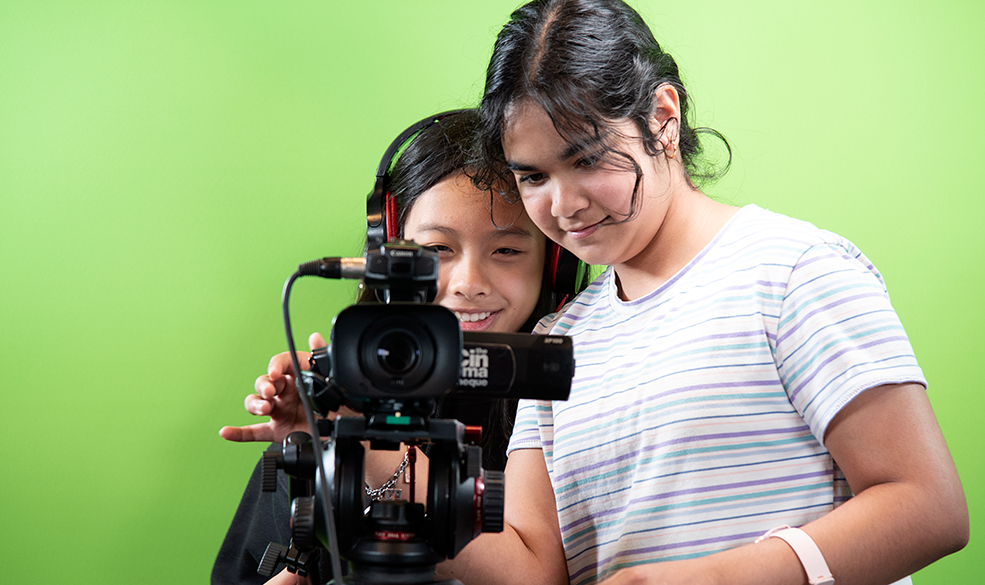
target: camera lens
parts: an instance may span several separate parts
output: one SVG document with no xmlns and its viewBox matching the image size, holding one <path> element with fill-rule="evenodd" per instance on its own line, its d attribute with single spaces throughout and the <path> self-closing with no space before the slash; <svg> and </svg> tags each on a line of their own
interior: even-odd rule
<svg viewBox="0 0 985 585">
<path fill-rule="evenodd" d="M 420 357 L 421 351 L 415 339 L 403 330 L 386 333 L 380 340 L 377 350 L 377 357 L 380 365 L 387 373 L 397 376 L 406 374 L 414 368 Z"/>
<path fill-rule="evenodd" d="M 392 392 L 402 394 L 413 391 L 422 383 L 427 381 L 432 372 L 436 353 L 435 342 L 425 322 L 411 315 L 399 314 L 386 314 L 375 320 L 366 330 L 365 334 L 359 343 L 360 366 L 365 377 L 372 382 L 377 389 L 386 393 Z"/>
<path fill-rule="evenodd" d="M 402 303 L 390 304 L 365 304 L 348 307 L 336 317 L 332 335 L 333 383 L 347 395 L 359 398 L 388 399 L 398 397 L 430 398 L 442 395 L 454 387 L 460 370 L 462 339 L 458 321 L 452 312 L 438 305 Z"/>
</svg>

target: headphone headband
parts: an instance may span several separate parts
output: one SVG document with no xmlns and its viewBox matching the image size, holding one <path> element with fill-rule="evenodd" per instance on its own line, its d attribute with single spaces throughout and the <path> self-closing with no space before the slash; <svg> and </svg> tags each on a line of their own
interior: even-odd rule
<svg viewBox="0 0 985 585">
<path fill-rule="evenodd" d="M 444 118 L 467 111 L 459 109 L 444 112 L 427 117 L 413 124 L 399 134 L 386 150 L 378 166 L 373 189 L 367 199 L 367 250 L 377 248 L 396 236 L 398 222 L 396 202 L 389 194 L 390 177 L 389 172 L 396 154 L 406 143 L 421 131 Z"/>
</svg>

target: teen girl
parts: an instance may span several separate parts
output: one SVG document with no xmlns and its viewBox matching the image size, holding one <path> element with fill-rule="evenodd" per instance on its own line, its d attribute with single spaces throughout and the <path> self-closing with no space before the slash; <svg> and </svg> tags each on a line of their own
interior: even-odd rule
<svg viewBox="0 0 985 585">
<path fill-rule="evenodd" d="M 534 324 L 554 306 L 554 295 L 544 279 L 546 239 L 530 220 L 522 207 L 475 188 L 466 173 L 469 169 L 468 156 L 479 125 L 475 109 L 442 117 L 418 133 L 395 161 L 391 174 L 391 191 L 397 202 L 400 236 L 437 250 L 441 258 L 436 302 L 456 312 L 463 330 L 499 332 L 530 331 Z M 213 573 L 213 583 L 243 583 L 264 582 L 255 572 L 268 541 L 287 543 L 290 538 L 286 482 L 275 495 L 260 492 L 260 473 L 256 470 L 219 554 Z M 219 433 L 228 440 L 279 442 L 294 430 L 308 431 L 294 385 L 290 359 L 286 352 L 273 357 L 266 374 L 256 379 L 255 392 L 245 399 L 245 408 L 252 414 L 271 417 L 269 422 L 242 427 L 224 427 Z M 441 416 L 484 427 L 483 462 L 486 469 L 502 469 L 515 405 L 448 397 L 439 406 Z M 367 483 L 375 489 L 390 479 L 401 465 L 404 452 L 371 451 L 366 463 Z M 418 475 L 427 478 L 427 458 L 418 456 Z M 312 348 L 325 346 L 322 336 L 315 334 L 308 340 Z M 275 578 L 293 583 L 297 577 L 286 573 Z M 401 475 L 395 487 L 406 488 Z M 426 489 L 417 490 L 419 500 L 425 496 Z M 360 301 L 373 302 L 365 293 Z"/>
<path fill-rule="evenodd" d="M 891 583 L 966 545 L 969 519 L 962 487 L 926 395 L 926 383 L 878 272 L 858 249 L 840 236 L 754 206 L 736 208 L 714 202 L 698 190 L 693 180 L 700 178 L 698 132 L 688 120 L 688 97 L 672 58 L 663 52 L 638 14 L 620 0 L 537 0 L 517 9 L 498 37 L 488 70 L 481 110 L 488 167 L 515 176 L 517 192 L 533 222 L 553 240 L 587 262 L 612 267 L 562 311 L 538 325 L 537 332 L 573 335 L 577 370 L 568 402 L 520 402 L 507 468 L 506 532 L 481 536 L 443 569 L 466 583 L 595 583 L 727 584 Z"/>
</svg>

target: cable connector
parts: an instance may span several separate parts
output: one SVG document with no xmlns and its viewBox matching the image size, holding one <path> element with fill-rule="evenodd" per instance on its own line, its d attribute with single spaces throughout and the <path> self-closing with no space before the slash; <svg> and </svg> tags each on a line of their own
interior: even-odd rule
<svg viewBox="0 0 985 585">
<path fill-rule="evenodd" d="M 366 258 L 358 257 L 353 258 L 341 257 L 326 257 L 299 265 L 298 272 L 300 276 L 317 276 L 332 279 L 358 279 L 363 278 L 365 271 Z"/>
</svg>

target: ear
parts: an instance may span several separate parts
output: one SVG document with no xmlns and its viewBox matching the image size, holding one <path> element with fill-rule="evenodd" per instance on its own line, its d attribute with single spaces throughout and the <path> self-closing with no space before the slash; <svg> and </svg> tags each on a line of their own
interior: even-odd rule
<svg viewBox="0 0 985 585">
<path fill-rule="evenodd" d="M 677 90 L 670 83 L 663 83 L 655 89 L 653 103 L 653 112 L 651 120 L 651 130 L 665 148 L 676 149 L 680 124 L 680 99 Z"/>
</svg>

